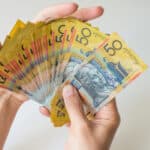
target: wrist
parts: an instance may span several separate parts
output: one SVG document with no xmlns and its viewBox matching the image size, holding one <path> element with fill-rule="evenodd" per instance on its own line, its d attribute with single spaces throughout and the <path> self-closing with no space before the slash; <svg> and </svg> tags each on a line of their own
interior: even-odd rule
<svg viewBox="0 0 150 150">
<path fill-rule="evenodd" d="M 0 148 L 1 150 L 4 144 L 10 129 L 12 123 L 15 117 L 18 110 L 23 102 L 19 101 L 11 92 L 1 90 L 0 93 L 0 134 L 1 132 L 0 141 Z"/>
</svg>

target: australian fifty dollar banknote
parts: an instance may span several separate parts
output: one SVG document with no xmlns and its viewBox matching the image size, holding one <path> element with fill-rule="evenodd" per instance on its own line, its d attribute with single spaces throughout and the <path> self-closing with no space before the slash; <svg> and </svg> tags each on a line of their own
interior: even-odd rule
<svg viewBox="0 0 150 150">
<path fill-rule="evenodd" d="M 24 24 L 22 21 L 18 21 L 6 39 L 0 52 L 0 87 L 6 88 L 13 91 L 28 95 L 28 97 L 45 106 L 51 111 L 51 120 L 55 126 L 61 126 L 68 122 L 69 122 L 69 117 L 63 101 L 62 93 L 62 89 L 65 84 L 71 84 L 78 90 L 83 101 L 83 106 L 86 114 L 89 119 L 105 104 L 112 99 L 112 98 L 145 70 L 146 70 L 147 66 L 117 33 L 107 34 L 103 33 L 99 29 L 77 19 L 73 18 L 60 18 L 47 23 L 41 22 L 35 24 L 30 22 Z"/>
</svg>

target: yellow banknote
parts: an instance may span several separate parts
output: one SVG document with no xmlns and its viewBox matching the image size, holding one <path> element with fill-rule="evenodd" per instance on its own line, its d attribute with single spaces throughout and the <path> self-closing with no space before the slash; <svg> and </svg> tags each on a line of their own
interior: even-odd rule
<svg viewBox="0 0 150 150">
<path fill-rule="evenodd" d="M 118 81 L 119 82 L 123 85 L 128 83 L 141 74 L 147 67 L 147 66 L 132 49 L 130 49 L 124 41 L 117 33 L 114 33 L 109 36 L 109 37 L 96 51 L 97 56 L 99 55 L 103 57 L 103 60 L 109 70 L 117 77 Z"/>
<path fill-rule="evenodd" d="M 57 19 L 46 23 L 45 22 L 31 23 L 32 22 L 23 23 L 22 21 L 18 20 L 9 34 L 6 38 L 0 53 L 0 87 L 7 88 L 16 92 L 21 92 L 27 95 L 34 100 L 50 109 L 50 117 L 55 127 L 56 126 L 61 126 L 70 121 L 64 102 L 62 95 L 62 89 L 65 84 L 72 84 L 78 90 L 83 101 L 84 109 L 88 119 L 93 119 L 93 114 L 98 111 L 101 107 L 114 97 L 120 91 L 145 70 L 147 66 L 117 33 L 107 34 L 100 31 L 99 28 L 94 27 L 87 23 L 81 21 L 72 17 L 70 17 Z"/>
</svg>

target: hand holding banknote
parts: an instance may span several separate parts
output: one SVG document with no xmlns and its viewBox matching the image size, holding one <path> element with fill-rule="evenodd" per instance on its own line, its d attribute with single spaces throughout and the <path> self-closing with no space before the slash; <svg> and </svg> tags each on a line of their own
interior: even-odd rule
<svg viewBox="0 0 150 150">
<path fill-rule="evenodd" d="M 33 21 L 34 22 L 43 21 L 47 22 L 54 19 L 62 17 L 72 16 L 84 21 L 90 20 L 100 16 L 103 14 L 103 8 L 101 7 L 86 8 L 78 9 L 78 5 L 74 3 L 70 3 L 66 4 L 63 4 L 49 7 L 40 12 L 37 16 Z M 1 150 L 3 146 L 9 131 L 10 127 L 19 107 L 28 99 L 25 96 L 11 92 L 5 89 L 1 88 L 0 89 L 0 119 L 2 119 L 0 126 L 0 131 L 1 135 L 0 140 L 0 148 Z M 41 106 L 40 111 L 43 114 L 47 115 L 49 114 L 48 110 Z M 0 48 L 2 47 L 0 43 Z"/>
<path fill-rule="evenodd" d="M 81 102 L 82 101 L 76 89 L 71 86 L 72 85 L 67 85 L 63 90 L 63 95 L 66 107 L 69 114 L 70 120 L 71 118 L 71 123 L 69 127 L 69 137 L 66 146 L 66 150 L 108 150 L 111 144 L 112 140 L 120 121 L 119 114 L 116 105 L 115 100 L 112 101 L 105 106 L 95 115 L 95 119 L 91 121 L 87 120 L 82 107 Z"/>
<path fill-rule="evenodd" d="M 59 127 L 69 122 L 70 132 L 68 141 L 66 145 L 66 149 L 76 149 L 81 150 L 95 149 L 108 150 L 116 130 L 119 124 L 119 114 L 114 100 L 108 104 L 107 103 L 114 98 L 117 94 L 142 73 L 147 69 L 147 66 L 116 32 L 109 34 L 103 33 L 96 27 L 94 27 L 88 23 L 84 22 L 102 15 L 103 11 L 103 7 L 86 8 L 78 10 L 78 5 L 74 3 L 68 3 L 47 8 L 40 12 L 36 18 L 31 22 L 24 23 L 23 21 L 18 20 L 5 40 L 0 52 L 0 87 L 8 89 L 17 93 L 22 93 L 26 95 L 31 99 L 41 104 L 46 107 L 40 107 L 40 111 L 42 114 L 50 116 L 54 126 Z M 24 98 L 20 95 L 10 92 L 6 90 L 0 89 L 0 117 L 2 120 L 0 126 L 0 133 L 6 123 L 5 129 L 2 133 L 2 138 L 0 138 L 0 145 L 3 145 L 3 142 L 13 119 L 19 107 L 27 98 Z"/>
<path fill-rule="evenodd" d="M 70 118 L 71 123 L 67 125 L 69 128 L 69 136 L 67 142 L 65 146 L 65 150 L 108 150 L 110 146 L 116 131 L 119 125 L 120 121 L 120 119 L 116 104 L 115 99 L 113 100 L 102 108 L 99 112 L 97 112 L 93 120 L 88 120 L 84 113 L 82 106 L 82 100 L 79 95 L 77 91 L 73 86 L 69 85 L 68 85 L 64 87 L 63 91 L 63 95 L 66 107 L 67 110 Z M 45 113 L 42 114 L 49 116 L 48 110 L 42 108 L 41 110 Z"/>
</svg>

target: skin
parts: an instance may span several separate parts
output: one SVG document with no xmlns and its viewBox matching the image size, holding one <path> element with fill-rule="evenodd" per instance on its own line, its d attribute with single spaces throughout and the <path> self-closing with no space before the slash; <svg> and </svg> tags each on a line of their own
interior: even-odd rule
<svg viewBox="0 0 150 150">
<path fill-rule="evenodd" d="M 69 129 L 69 136 L 64 150 L 92 150 L 90 149 L 97 150 L 108 150 L 111 144 L 113 138 L 118 127 L 120 120 L 116 105 L 115 100 L 113 100 L 108 104 L 101 109 L 96 115 L 94 121 L 88 121 L 84 115 L 81 103 L 81 99 L 76 90 L 72 86 L 68 85 L 63 89 L 63 95 L 68 112 L 72 122 L 68 125 Z M 45 9 L 38 14 L 33 21 L 34 22 L 43 21 L 47 22 L 56 18 L 71 16 L 73 16 L 81 20 L 86 21 L 100 17 L 103 13 L 104 9 L 100 6 L 95 7 L 91 8 L 84 8 L 78 9 L 78 5 L 75 3 L 67 3 L 63 4 L 51 6 Z M 4 148 L 3 147 L 10 129 L 12 123 L 20 106 L 27 100 L 26 96 L 11 92 L 5 89 L 0 88 L 0 134 L 1 132 L 0 139 L 0 150 Z M 45 107 L 40 107 L 40 112 L 44 115 L 49 117 L 50 113 Z M 2 47 L 0 43 L 0 48 Z"/>
<path fill-rule="evenodd" d="M 66 144 L 65 150 L 109 150 L 111 144 L 116 131 L 119 125 L 120 120 L 119 113 L 118 113 L 116 105 L 115 100 L 113 100 L 108 104 L 106 105 L 98 112 L 93 120 L 87 120 L 86 116 L 84 114 L 82 106 L 82 100 L 79 95 L 76 89 L 70 85 L 68 85 L 64 87 L 63 91 L 63 95 L 65 103 L 71 122 L 69 126 L 69 136 L 67 141 Z"/>
</svg>

